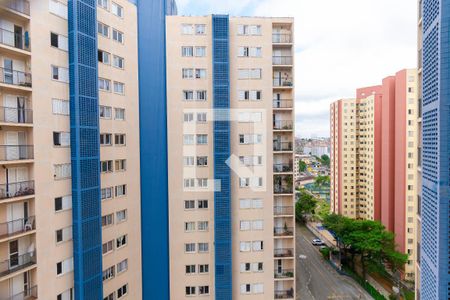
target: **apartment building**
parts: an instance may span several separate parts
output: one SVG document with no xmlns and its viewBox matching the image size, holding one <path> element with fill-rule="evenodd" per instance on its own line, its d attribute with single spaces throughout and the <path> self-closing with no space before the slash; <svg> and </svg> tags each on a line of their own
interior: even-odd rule
<svg viewBox="0 0 450 300">
<path fill-rule="evenodd" d="M 0 192 L 0 299 L 102 299 L 141 298 L 140 187 L 132 175 L 139 174 L 139 136 L 135 129 L 139 126 L 139 105 L 137 43 L 137 6 L 126 0 L 73 1 L 41 0 L 9 0 L 0 2 L 0 56 L 2 61 L 0 81 L 0 135 L 3 140 L 0 157 L 2 166 Z"/>
<path fill-rule="evenodd" d="M 293 20 L 288 18 L 247 18 L 214 15 L 201 17 L 167 16 L 167 98 L 169 205 L 170 267 L 170 293 L 172 299 L 186 299 L 197 296 L 208 299 L 295 299 L 295 233 L 293 184 L 294 138 L 294 117 Z"/>
<path fill-rule="evenodd" d="M 417 269 L 420 274 L 418 289 L 418 299 L 448 299 L 450 295 L 450 262 L 448 252 L 450 244 L 449 225 L 450 220 L 449 207 L 449 191 L 450 170 L 449 166 L 450 146 L 448 136 L 450 126 L 449 109 L 448 111 L 450 88 L 449 75 L 450 63 L 449 59 L 450 47 L 449 35 L 450 1 L 446 0 L 436 1 L 419 1 L 419 19 L 418 23 L 419 37 L 418 53 L 419 57 L 421 112 L 421 127 L 422 131 L 421 144 L 421 194 L 419 201 L 418 222 L 421 229 L 418 233 L 418 249 L 420 253 L 418 260 Z"/>
<path fill-rule="evenodd" d="M 418 78 L 417 69 L 401 70 L 395 75 L 384 79 L 382 85 L 358 89 L 355 98 L 336 101 L 330 105 L 331 137 L 331 211 L 354 219 L 375 220 L 382 222 L 389 231 L 395 233 L 399 251 L 409 254 L 410 258 L 405 267 L 404 276 L 407 280 L 414 280 L 414 268 L 416 257 L 415 243 L 417 230 L 416 223 L 417 200 L 419 188 L 417 184 L 417 168 L 420 163 L 418 115 Z"/>
</svg>

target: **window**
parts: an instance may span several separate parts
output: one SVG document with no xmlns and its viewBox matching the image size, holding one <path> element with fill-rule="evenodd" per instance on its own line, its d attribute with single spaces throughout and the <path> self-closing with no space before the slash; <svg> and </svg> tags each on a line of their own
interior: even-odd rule
<svg viewBox="0 0 450 300">
<path fill-rule="evenodd" d="M 208 138 L 207 134 L 197 134 L 196 136 L 197 144 L 200 145 L 206 145 L 207 143 Z"/>
<path fill-rule="evenodd" d="M 56 99 L 52 99 L 52 110 L 53 114 L 61 115 L 65 115 L 68 116 L 70 111 L 70 102 L 66 100 Z"/>
<path fill-rule="evenodd" d="M 113 197 L 113 187 L 109 187 L 105 188 L 102 188 L 101 191 L 101 200 L 110 199 L 114 198 Z"/>
<path fill-rule="evenodd" d="M 114 82 L 114 92 L 120 94 L 124 95 L 124 83 L 118 82 Z"/>
<path fill-rule="evenodd" d="M 201 179 L 197 179 L 197 181 L 198 187 L 203 188 L 207 188 L 208 186 L 208 182 L 207 178 L 199 178 Z"/>
<path fill-rule="evenodd" d="M 205 123 L 207 120 L 207 113 L 197 113 L 197 122 Z"/>
<path fill-rule="evenodd" d="M 194 157 L 192 156 L 184 156 L 183 158 L 183 162 L 184 166 L 194 166 Z"/>
<path fill-rule="evenodd" d="M 185 287 L 185 292 L 186 296 L 195 295 L 196 293 L 196 287 L 192 286 L 189 286 Z"/>
<path fill-rule="evenodd" d="M 198 209 L 208 209 L 208 200 L 198 200 Z"/>
<path fill-rule="evenodd" d="M 65 260 L 57 263 L 56 266 L 56 271 L 57 275 L 63 275 L 72 271 L 73 271 L 73 257 L 70 258 Z"/>
<path fill-rule="evenodd" d="M 118 120 L 125 120 L 125 109 L 123 108 L 115 108 L 115 119 Z"/>
<path fill-rule="evenodd" d="M 115 274 L 115 266 L 112 266 L 103 271 L 103 277 L 102 275 L 103 281 L 104 281 L 114 278 Z"/>
<path fill-rule="evenodd" d="M 125 235 L 118 237 L 116 240 L 116 249 L 120 248 L 126 245 L 127 243 L 127 235 Z"/>
<path fill-rule="evenodd" d="M 67 5 L 59 1 L 54 0 L 50 0 L 49 3 L 49 12 L 54 14 L 62 18 L 67 20 L 68 18 L 68 9 Z"/>
<path fill-rule="evenodd" d="M 206 101 L 207 99 L 207 91 L 201 90 L 200 91 L 196 91 L 196 100 L 199 101 Z"/>
<path fill-rule="evenodd" d="M 117 290 L 117 295 L 118 299 L 122 298 L 124 296 L 128 293 L 128 284 L 126 284 L 124 285 Z"/>
<path fill-rule="evenodd" d="M 239 143 L 242 144 L 260 144 L 262 141 L 262 135 L 260 134 L 240 134 L 239 137 Z"/>
<path fill-rule="evenodd" d="M 98 6 L 103 8 L 107 10 L 108 10 L 109 6 L 109 0 L 97 0 L 97 4 Z"/>
<path fill-rule="evenodd" d="M 117 264 L 117 272 L 118 274 L 123 272 L 127 270 L 128 268 L 128 260 L 126 259 L 122 261 Z"/>
<path fill-rule="evenodd" d="M 190 210 L 195 209 L 195 201 L 193 200 L 185 200 L 184 203 L 184 207 L 186 210 Z"/>
<path fill-rule="evenodd" d="M 195 231 L 195 222 L 185 222 L 184 224 L 184 228 L 185 232 L 190 232 Z"/>
<path fill-rule="evenodd" d="M 208 164 L 208 157 L 206 156 L 198 156 L 197 159 L 197 166 L 207 166 Z"/>
<path fill-rule="evenodd" d="M 115 15 L 119 17 L 123 17 L 123 7 L 113 2 L 112 3 L 111 8 L 111 12 Z"/>
<path fill-rule="evenodd" d="M 262 121 L 262 113 L 260 112 L 239 112 L 238 117 L 238 121 L 242 123 L 257 123 Z"/>
<path fill-rule="evenodd" d="M 194 74 L 194 70 L 192 69 L 187 68 L 183 68 L 182 71 L 182 78 L 185 79 L 192 79 Z"/>
<path fill-rule="evenodd" d="M 102 134 L 100 134 L 100 145 L 112 145 L 112 134 L 104 133 Z"/>
<path fill-rule="evenodd" d="M 187 178 L 189 179 L 184 179 L 184 188 L 194 188 L 195 186 L 195 180 L 192 178 Z"/>
<path fill-rule="evenodd" d="M 109 226 L 114 224 L 114 214 L 107 214 L 109 215 L 102 216 L 102 227 L 104 227 Z"/>
<path fill-rule="evenodd" d="M 124 58 L 120 57 L 121 56 L 114 55 L 113 58 L 113 66 L 118 68 L 123 69 L 124 67 Z"/>
<path fill-rule="evenodd" d="M 253 293 L 256 294 L 260 294 L 264 292 L 263 284 L 261 283 L 257 283 L 253 284 Z"/>
<path fill-rule="evenodd" d="M 67 179 L 71 177 L 71 164 L 69 163 L 65 164 L 58 164 L 54 165 L 54 178 L 57 179 Z"/>
<path fill-rule="evenodd" d="M 241 101 L 250 101 L 248 100 L 254 101 L 258 101 L 262 100 L 262 91 L 256 90 L 241 90 L 239 91 L 238 92 L 238 100 Z"/>
<path fill-rule="evenodd" d="M 70 133 L 68 132 L 53 132 L 53 142 L 54 146 L 59 146 L 63 147 L 70 146 Z"/>
<path fill-rule="evenodd" d="M 263 262 L 259 262 L 255 263 L 252 263 L 252 268 L 253 272 L 263 272 L 264 268 L 263 267 Z"/>
<path fill-rule="evenodd" d="M 198 224 L 198 230 L 201 231 L 208 231 L 209 229 L 209 225 L 208 221 L 199 221 Z"/>
<path fill-rule="evenodd" d="M 74 289 L 72 288 L 68 290 L 67 290 L 62 293 L 58 295 L 57 296 L 57 300 L 73 300 L 74 298 Z M 106 299 L 109 300 L 111 299 Z"/>
<path fill-rule="evenodd" d="M 97 30 L 99 34 L 105 37 L 109 38 L 109 26 L 99 22 L 97 24 Z"/>
<path fill-rule="evenodd" d="M 111 293 L 102 300 L 115 300 L 115 293 L 113 293 L 115 292 Z"/>
<path fill-rule="evenodd" d="M 66 210 L 70 210 L 72 207 L 72 197 L 71 195 L 67 195 L 69 196 L 58 197 L 54 199 L 55 205 L 55 212 L 65 211 Z"/>
<path fill-rule="evenodd" d="M 188 274 L 192 274 L 196 273 L 196 265 L 186 265 L 185 268 L 185 273 Z"/>
<path fill-rule="evenodd" d="M 194 135 L 192 134 L 184 134 L 183 137 L 183 144 L 186 145 L 193 145 L 194 143 Z"/>
<path fill-rule="evenodd" d="M 199 295 L 208 295 L 209 293 L 209 286 L 199 286 Z"/>
<path fill-rule="evenodd" d="M 101 172 L 104 173 L 111 172 L 113 171 L 113 167 L 112 160 L 107 160 L 109 161 L 101 161 L 100 164 Z"/>
<path fill-rule="evenodd" d="M 107 106 L 100 106 L 99 109 L 99 117 L 102 118 L 107 119 L 111 119 L 112 117 L 112 108 Z"/>
<path fill-rule="evenodd" d="M 124 39 L 124 34 L 121 32 L 113 28 L 112 30 L 112 34 L 113 40 L 114 40 L 120 43 L 123 43 Z"/>
<path fill-rule="evenodd" d="M 105 64 L 109 65 L 110 63 L 110 53 L 107 52 L 99 49 L 98 52 L 98 61 Z"/>
<path fill-rule="evenodd" d="M 98 84 L 99 90 L 104 91 L 108 91 L 108 93 L 111 89 L 111 81 L 107 79 L 102 78 L 98 78 Z"/>
<path fill-rule="evenodd" d="M 198 243 L 199 250 L 198 248 L 199 253 L 205 253 L 209 251 L 209 244 L 207 243 Z"/>
<path fill-rule="evenodd" d="M 262 156 L 239 156 L 240 163 L 243 165 L 248 166 L 253 166 L 262 165 Z"/>
<path fill-rule="evenodd" d="M 192 24 L 182 24 L 182 34 L 189 35 L 193 34 L 193 28 Z"/>
<path fill-rule="evenodd" d="M 194 253 L 195 251 L 195 243 L 186 243 L 184 246 L 185 252 L 188 253 Z"/>
<path fill-rule="evenodd" d="M 241 57 L 261 57 L 262 53 L 262 48 L 260 47 L 239 47 L 238 52 L 238 56 Z"/>
<path fill-rule="evenodd" d="M 122 222 L 126 220 L 127 218 L 127 209 L 123 209 L 125 210 L 121 210 L 117 212 L 116 211 L 116 216 L 117 222 Z"/>
<path fill-rule="evenodd" d="M 252 223 L 252 230 L 263 230 L 263 220 L 253 220 Z"/>
<path fill-rule="evenodd" d="M 263 241 L 253 241 L 252 244 L 252 250 L 255 251 L 262 251 L 263 249 Z"/>
<path fill-rule="evenodd" d="M 251 285 L 249 284 L 241 284 L 240 288 L 241 294 L 247 294 L 251 293 Z"/>
<path fill-rule="evenodd" d="M 209 265 L 207 264 L 201 264 L 203 265 L 199 265 L 199 273 L 203 274 L 208 273 L 209 273 Z"/>
<path fill-rule="evenodd" d="M 243 231 L 247 231 L 251 229 L 251 222 L 249 221 L 240 221 L 240 230 Z"/>
<path fill-rule="evenodd" d="M 251 264 L 249 263 L 241 263 L 240 266 L 240 272 L 250 272 L 251 270 Z"/>
<path fill-rule="evenodd" d="M 195 34 L 198 35 L 202 35 L 206 34 L 206 25 L 202 24 L 196 24 L 195 27 Z"/>
<path fill-rule="evenodd" d="M 51 46 L 66 51 L 68 51 L 68 38 L 65 36 L 51 32 L 50 35 L 50 42 Z"/>
<path fill-rule="evenodd" d="M 67 241 L 72 240 L 72 226 L 57 230 L 56 231 L 56 243 L 59 243 Z"/>
<path fill-rule="evenodd" d="M 262 69 L 239 69 L 238 72 L 238 79 L 261 79 L 262 77 Z"/>
<path fill-rule="evenodd" d="M 246 242 L 240 242 L 240 251 L 243 252 L 247 252 L 251 251 L 251 242 L 250 242 L 244 241 Z"/>
<path fill-rule="evenodd" d="M 184 122 L 193 122 L 194 116 L 194 114 L 192 113 L 184 113 Z"/>
<path fill-rule="evenodd" d="M 66 68 L 55 66 L 52 65 L 51 67 L 52 73 L 52 79 L 58 81 L 66 83 L 70 82 L 69 81 L 69 70 Z"/>
<path fill-rule="evenodd" d="M 261 35 L 261 25 L 238 25 L 238 35 Z"/>
<path fill-rule="evenodd" d="M 111 240 L 103 244 L 102 245 L 102 254 L 104 255 L 113 251 L 114 250 L 113 246 L 114 248 L 114 242 L 115 241 Z"/>
<path fill-rule="evenodd" d="M 194 47 L 190 46 L 185 47 L 187 46 L 183 47 L 182 48 L 182 56 L 185 57 L 193 57 L 193 48 Z"/>
<path fill-rule="evenodd" d="M 193 91 L 183 91 L 183 100 L 186 101 L 190 101 L 194 99 L 193 96 Z"/>
<path fill-rule="evenodd" d="M 126 160 L 124 159 L 118 159 L 120 160 L 115 160 L 115 170 L 118 171 L 125 171 L 126 169 Z"/>
<path fill-rule="evenodd" d="M 115 144 L 118 145 L 124 146 L 126 143 L 126 138 L 125 134 L 115 134 Z"/>
<path fill-rule="evenodd" d="M 205 57 L 206 55 L 206 47 L 202 46 L 198 46 L 200 47 L 195 47 L 195 56 L 198 57 Z"/>
<path fill-rule="evenodd" d="M 115 196 L 118 197 L 125 196 L 126 194 L 126 184 L 122 184 L 124 185 L 119 185 L 115 187 Z"/>
<path fill-rule="evenodd" d="M 195 69 L 195 78 L 198 79 L 205 79 L 206 77 L 206 69 Z"/>
</svg>

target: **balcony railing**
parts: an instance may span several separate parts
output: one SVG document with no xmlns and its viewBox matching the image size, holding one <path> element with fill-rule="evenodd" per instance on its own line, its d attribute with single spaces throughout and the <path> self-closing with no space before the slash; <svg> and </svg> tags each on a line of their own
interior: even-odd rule
<svg viewBox="0 0 450 300">
<path fill-rule="evenodd" d="M 273 129 L 276 130 L 292 130 L 293 128 L 293 121 L 291 120 L 275 120 L 273 123 Z"/>
<path fill-rule="evenodd" d="M 274 185 L 274 193 L 277 194 L 291 194 L 293 193 L 293 189 L 292 186 L 286 186 L 278 185 Z"/>
<path fill-rule="evenodd" d="M 0 277 L 9 275 L 10 274 L 21 270 L 36 264 L 36 253 L 37 252 L 33 251 L 22 255 L 10 255 L 10 259 L 0 262 Z"/>
<path fill-rule="evenodd" d="M 273 56 L 273 65 L 292 65 L 293 63 L 293 57 L 291 56 Z"/>
<path fill-rule="evenodd" d="M 293 206 L 274 206 L 274 215 L 293 215 Z"/>
<path fill-rule="evenodd" d="M 277 278 L 293 278 L 294 276 L 294 270 L 292 269 L 275 269 L 274 272 L 274 277 Z"/>
<path fill-rule="evenodd" d="M 33 159 L 33 146 L 29 145 L 0 145 L 0 161 L 7 161 L 22 160 Z"/>
<path fill-rule="evenodd" d="M 293 87 L 293 81 L 290 79 L 274 78 L 273 81 L 273 86 L 276 87 Z"/>
<path fill-rule="evenodd" d="M 32 87 L 31 74 L 27 73 L 10 69 L 0 68 L 0 82 L 5 84 L 9 84 L 18 86 L 27 87 Z"/>
<path fill-rule="evenodd" d="M 30 109 L 20 108 L 4 107 L 0 106 L 0 122 L 10 123 L 23 124 L 32 124 L 33 122 L 33 117 L 32 110 Z"/>
<path fill-rule="evenodd" d="M 291 142 L 280 142 L 274 141 L 273 144 L 273 150 L 276 151 L 292 151 L 293 149 L 293 143 Z"/>
<path fill-rule="evenodd" d="M 273 40 L 272 38 L 273 43 L 277 44 L 280 43 L 292 43 L 292 34 L 288 33 L 287 34 L 283 33 L 273 33 Z"/>
<path fill-rule="evenodd" d="M 294 227 L 274 227 L 274 235 L 277 236 L 293 236 L 294 229 L 292 228 Z"/>
<path fill-rule="evenodd" d="M 37 286 L 33 286 L 33 287 L 27 289 L 22 292 L 9 297 L 4 300 L 26 300 L 37 299 Z"/>
<path fill-rule="evenodd" d="M 31 50 L 30 43 L 30 39 L 27 32 L 25 35 L 17 33 L 0 28 L 0 44 L 1 44 L 19 49 L 29 51 Z"/>
<path fill-rule="evenodd" d="M 274 164 L 273 167 L 273 171 L 276 172 L 292 172 L 293 170 L 293 164 L 291 163 L 281 163 L 279 164 Z"/>
<path fill-rule="evenodd" d="M 293 103 L 292 99 L 274 99 L 273 102 L 273 108 L 293 108 Z"/>
<path fill-rule="evenodd" d="M 277 299 L 292 299 L 294 295 L 294 291 L 293 288 L 289 290 L 278 290 L 274 291 L 274 298 Z"/>
<path fill-rule="evenodd" d="M 0 200 L 3 199 L 33 195 L 35 191 L 34 188 L 34 181 L 22 181 L 24 182 L 19 182 L 4 184 L 0 184 Z"/>
<path fill-rule="evenodd" d="M 25 0 L 2 0 L 0 5 L 7 8 L 18 12 L 29 16 L 30 14 L 30 5 L 29 1 Z"/>
<path fill-rule="evenodd" d="M 35 218 L 36 217 L 32 216 L 31 217 L 19 219 L 11 221 L 4 223 L 0 223 L 0 238 L 13 236 L 19 234 L 29 231 L 36 229 L 35 228 Z"/>
<path fill-rule="evenodd" d="M 284 258 L 289 257 L 293 257 L 294 255 L 294 250 L 291 248 L 280 248 L 278 249 L 274 249 L 274 257 Z"/>
</svg>

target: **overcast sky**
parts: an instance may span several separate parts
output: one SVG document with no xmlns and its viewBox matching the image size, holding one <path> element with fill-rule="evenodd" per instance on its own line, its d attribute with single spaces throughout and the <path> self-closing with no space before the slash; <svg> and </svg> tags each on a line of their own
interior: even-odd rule
<svg viewBox="0 0 450 300">
<path fill-rule="evenodd" d="M 180 15 L 205 15 L 213 13 L 252 16 L 286 16 L 295 17 L 296 59 L 296 135 L 302 137 L 329 136 L 329 103 L 340 98 L 354 97 L 355 88 L 379 84 L 382 79 L 402 69 L 416 67 L 417 21 L 416 1 L 411 0 L 245 0 L 177 0 Z"/>
</svg>

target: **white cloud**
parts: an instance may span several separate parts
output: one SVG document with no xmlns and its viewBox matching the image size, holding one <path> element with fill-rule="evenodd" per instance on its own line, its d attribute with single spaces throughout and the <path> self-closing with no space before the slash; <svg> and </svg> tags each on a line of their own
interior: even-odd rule
<svg viewBox="0 0 450 300">
<path fill-rule="evenodd" d="M 296 59 L 296 98 L 297 134 L 306 137 L 313 135 L 328 136 L 329 132 L 328 116 L 329 104 L 335 100 L 354 96 L 356 88 L 371 85 L 380 84 L 382 79 L 402 69 L 416 67 L 416 37 L 417 33 L 416 10 L 416 1 L 408 0 L 294 0 L 178 0 L 181 14 L 228 13 L 232 15 L 287 16 L 295 17 Z"/>
</svg>

